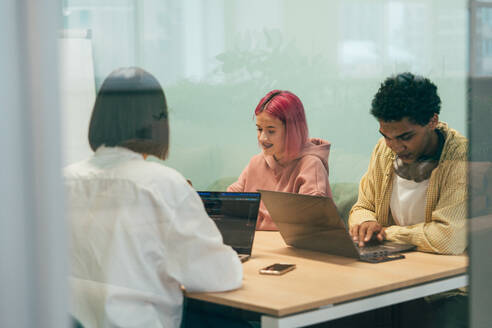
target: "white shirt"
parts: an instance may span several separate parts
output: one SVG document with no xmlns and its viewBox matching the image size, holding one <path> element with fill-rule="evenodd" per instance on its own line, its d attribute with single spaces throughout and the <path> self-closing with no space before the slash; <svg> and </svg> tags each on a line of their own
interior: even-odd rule
<svg viewBox="0 0 492 328">
<path fill-rule="evenodd" d="M 402 178 L 396 174 L 393 181 L 392 193 L 390 203 L 391 214 L 396 223 L 401 226 L 408 226 L 424 222 L 425 220 L 426 195 L 429 183 L 429 179 L 419 182 Z"/>
<path fill-rule="evenodd" d="M 190 292 L 223 291 L 238 288 L 242 282 L 242 267 L 237 255 L 230 247 L 223 244 L 221 235 L 213 222 L 207 215 L 198 195 L 178 172 L 161 164 L 144 160 L 142 155 L 123 148 L 116 147 L 112 148 L 100 147 L 90 160 L 72 165 L 65 169 L 65 181 L 68 198 L 71 233 L 71 265 L 72 313 L 86 327 L 179 327 L 181 321 L 183 296 L 180 285 Z"/>
</svg>

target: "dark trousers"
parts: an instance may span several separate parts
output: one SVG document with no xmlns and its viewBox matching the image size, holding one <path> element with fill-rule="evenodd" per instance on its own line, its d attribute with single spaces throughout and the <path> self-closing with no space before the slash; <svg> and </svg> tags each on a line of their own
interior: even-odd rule
<svg viewBox="0 0 492 328">
<path fill-rule="evenodd" d="M 249 321 L 259 321 L 259 315 L 255 313 L 220 305 L 199 301 L 191 299 L 187 299 L 184 305 L 182 328 L 231 328 L 250 328 L 254 326 Z"/>
<path fill-rule="evenodd" d="M 445 294 L 441 298 L 427 299 L 423 298 L 354 315 L 342 318 L 321 324 L 310 326 L 312 328 L 318 328 L 322 327 L 333 328 L 359 328 L 363 327 L 370 328 L 464 328 L 468 327 L 468 297 L 464 295 L 456 295 L 456 293 Z"/>
</svg>

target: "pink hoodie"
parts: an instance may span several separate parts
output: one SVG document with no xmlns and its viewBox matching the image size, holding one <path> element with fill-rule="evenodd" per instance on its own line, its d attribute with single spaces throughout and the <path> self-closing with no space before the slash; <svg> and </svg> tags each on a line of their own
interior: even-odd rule
<svg viewBox="0 0 492 328">
<path fill-rule="evenodd" d="M 246 168 L 242 172 L 237 181 L 228 187 L 226 191 L 243 192 L 255 192 L 259 189 L 279 191 L 313 195 L 332 196 L 328 178 L 328 159 L 330 147 L 330 143 L 321 139 L 313 138 L 307 142 L 297 157 L 287 163 L 283 164 L 278 163 L 272 156 L 266 156 L 262 153 L 253 156 Z M 257 225 L 257 230 L 279 230 L 271 218 L 262 201 L 261 202 Z"/>
</svg>

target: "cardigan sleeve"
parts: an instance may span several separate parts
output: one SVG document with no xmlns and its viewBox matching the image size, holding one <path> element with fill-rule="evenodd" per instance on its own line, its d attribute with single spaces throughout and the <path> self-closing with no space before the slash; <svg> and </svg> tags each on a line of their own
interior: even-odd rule
<svg viewBox="0 0 492 328">
<path fill-rule="evenodd" d="M 378 154 L 381 150 L 380 143 L 378 143 L 373 151 L 367 172 L 364 175 L 361 179 L 359 186 L 358 199 L 352 208 L 349 215 L 349 227 L 367 221 L 377 221 L 376 216 L 376 208 L 375 204 L 376 194 L 376 190 L 375 185 L 378 179 L 382 179 L 382 168 L 378 168 Z"/>
<path fill-rule="evenodd" d="M 466 246 L 467 187 L 467 168 L 466 161 L 462 160 L 448 160 L 440 165 L 439 172 L 435 172 L 440 187 L 436 189 L 436 195 L 430 195 L 438 198 L 437 204 L 432 213 L 431 221 L 409 226 L 391 226 L 386 229 L 386 238 L 392 241 L 408 243 L 416 245 L 420 251 L 430 252 L 442 254 L 460 254 L 465 250 Z"/>
</svg>

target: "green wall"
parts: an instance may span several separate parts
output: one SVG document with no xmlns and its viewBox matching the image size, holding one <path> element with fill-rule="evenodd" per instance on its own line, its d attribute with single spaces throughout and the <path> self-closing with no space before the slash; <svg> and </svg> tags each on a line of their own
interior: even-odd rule
<svg viewBox="0 0 492 328">
<path fill-rule="evenodd" d="M 377 123 L 369 114 L 371 100 L 379 85 L 388 75 L 404 71 L 410 71 L 430 77 L 438 86 L 443 105 L 441 119 L 466 134 L 466 68 L 467 34 L 466 1 L 447 0 L 395 1 L 346 0 L 330 1 L 197 0 L 169 1 L 66 1 L 69 14 L 64 17 L 65 29 L 88 28 L 92 30 L 93 51 L 96 89 L 110 71 L 121 66 L 141 66 L 155 75 L 163 86 L 170 106 L 171 148 L 167 164 L 177 169 L 192 181 L 196 189 L 206 189 L 218 179 L 238 176 L 251 157 L 258 152 L 253 112 L 260 98 L 273 89 L 287 89 L 297 94 L 304 103 L 311 136 L 323 138 L 333 143 L 330 161 L 330 182 L 357 182 L 365 171 L 373 147 L 379 136 Z"/>
</svg>

